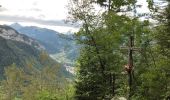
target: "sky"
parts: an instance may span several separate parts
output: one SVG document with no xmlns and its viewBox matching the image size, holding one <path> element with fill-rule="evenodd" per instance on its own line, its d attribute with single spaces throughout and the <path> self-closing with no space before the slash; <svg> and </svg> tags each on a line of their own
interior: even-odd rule
<svg viewBox="0 0 170 100">
<path fill-rule="evenodd" d="M 66 24 L 65 21 L 67 17 L 67 6 L 68 0 L 0 0 L 0 5 L 2 6 L 0 9 L 0 24 L 6 24 L 8 25 L 17 22 L 25 26 L 36 26 L 43 27 L 56 30 L 56 31 L 63 32 L 73 31 L 77 31 L 79 29 L 74 25 L 70 24 Z"/>
<path fill-rule="evenodd" d="M 40 27 L 52 29 L 62 33 L 65 33 L 69 31 L 73 32 L 78 31 L 78 27 L 75 26 L 77 25 L 67 24 L 66 25 L 65 21 L 67 17 L 68 13 L 67 15 L 68 7 L 67 9 L 68 0 L 0 0 L 0 5 L 2 6 L 0 9 L 0 24 L 6 24 L 8 25 L 17 22 L 25 26 L 38 26 Z M 144 5 L 142 9 L 139 9 L 139 12 L 144 12 L 148 11 L 146 7 L 146 0 L 138 0 L 138 3 Z"/>
</svg>

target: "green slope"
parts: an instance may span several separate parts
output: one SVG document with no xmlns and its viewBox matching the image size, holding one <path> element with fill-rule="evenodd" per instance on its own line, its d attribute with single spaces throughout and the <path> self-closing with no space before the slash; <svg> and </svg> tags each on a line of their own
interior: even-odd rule
<svg viewBox="0 0 170 100">
<path fill-rule="evenodd" d="M 0 75 L 1 79 L 3 77 L 4 69 L 5 67 L 9 66 L 14 63 L 19 67 L 24 67 L 28 66 L 28 63 L 30 63 L 34 66 L 33 67 L 40 69 L 43 67 L 59 66 L 63 66 L 58 63 L 59 62 L 54 61 L 51 57 L 47 56 L 49 55 L 43 51 L 43 52 L 36 48 L 32 45 L 27 44 L 21 41 L 17 41 L 9 39 L 5 39 L 5 38 L 0 36 Z M 68 73 L 65 68 L 59 67 L 60 69 L 60 75 L 64 77 L 70 77 L 69 71 Z M 1 29 L 3 29 L 8 30 L 9 28 L 8 27 L 6 28 L 1 27 Z M 2 32 L 0 33 L 1 35 L 2 33 Z M 19 33 L 18 35 L 20 35 Z M 13 38 L 15 38 L 14 36 Z M 28 36 L 27 38 L 29 38 Z"/>
</svg>

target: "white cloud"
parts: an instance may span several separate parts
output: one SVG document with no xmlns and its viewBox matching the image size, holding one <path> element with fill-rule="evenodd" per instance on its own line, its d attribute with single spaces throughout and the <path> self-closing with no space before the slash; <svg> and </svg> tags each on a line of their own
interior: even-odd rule
<svg viewBox="0 0 170 100">
<path fill-rule="evenodd" d="M 70 29 L 74 29 L 74 26 L 70 25 L 64 24 L 64 21 L 67 17 L 67 11 L 66 6 L 68 2 L 68 0 L 1 0 L 0 5 L 2 5 L 2 7 L 0 9 L 0 16 L 1 24 L 8 24 L 12 22 L 27 23 L 35 25 L 35 23 L 40 26 L 40 25 L 42 26 L 59 27 L 61 28 L 57 28 L 59 32 L 63 32 L 64 30 L 65 29 L 65 31 L 69 31 Z M 64 29 L 61 29 L 62 26 Z"/>
<path fill-rule="evenodd" d="M 67 0 L 1 0 L 1 5 L 5 8 L 9 10 L 5 12 L 0 13 L 3 14 L 7 14 L 20 16 L 33 17 L 39 18 L 38 17 L 40 14 L 45 16 L 46 19 L 64 19 L 66 18 L 67 10 L 68 9 L 65 9 L 66 4 L 67 6 Z"/>
<path fill-rule="evenodd" d="M 71 25 L 64 24 L 64 21 L 67 17 L 67 10 L 66 6 L 69 0 L 1 0 L 0 3 L 2 6 L 0 9 L 0 24 L 8 24 L 14 22 L 25 23 L 29 23 L 30 26 L 31 22 L 34 26 L 36 23 L 36 25 L 50 28 L 51 27 L 56 30 L 57 29 L 59 29 L 56 31 L 62 32 L 71 30 L 75 30 L 79 29 Z M 142 13 L 144 12 L 148 12 L 146 0 L 138 0 L 138 4 L 143 4 L 142 9 L 138 9 L 138 12 Z M 58 28 L 56 28 L 57 26 Z"/>
</svg>

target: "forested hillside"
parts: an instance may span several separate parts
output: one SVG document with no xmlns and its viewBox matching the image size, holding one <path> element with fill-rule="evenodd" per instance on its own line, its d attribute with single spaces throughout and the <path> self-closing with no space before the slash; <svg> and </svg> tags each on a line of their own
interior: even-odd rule
<svg viewBox="0 0 170 100">
<path fill-rule="evenodd" d="M 0 63 L 1 67 L 0 72 L 2 77 L 4 71 L 4 67 L 6 67 L 14 63 L 21 67 L 25 66 L 26 62 L 31 60 L 34 61 L 36 66 L 38 67 L 42 66 L 42 65 L 39 58 L 40 52 L 38 49 L 38 47 L 40 48 L 39 44 L 35 41 L 26 36 L 22 35 L 21 35 L 16 31 L 13 29 L 7 26 L 0 26 L 0 32 L 1 30 L 0 37 L 0 47 L 1 45 L 0 52 Z M 37 48 L 35 47 L 38 46 Z"/>
<path fill-rule="evenodd" d="M 53 98 L 54 99 L 65 99 L 65 93 L 69 96 L 66 98 L 70 98 L 71 93 L 67 93 L 67 89 L 71 89 L 73 87 L 69 85 L 71 79 L 65 79 L 68 78 L 72 78 L 72 74 L 66 71 L 66 69 L 59 63 L 54 60 L 46 53 L 41 45 L 35 40 L 27 36 L 21 34 L 12 28 L 8 26 L 5 26 L 1 25 L 0 28 L 0 84 L 0 100 L 14 100 L 18 99 L 29 100 L 40 100 L 44 99 L 45 100 Z M 60 93 L 57 92 L 60 91 Z"/>
<path fill-rule="evenodd" d="M 169 7 L 170 3 L 169 0 L 165 2 L 147 0 L 148 8 L 151 11 L 147 13 L 141 13 L 138 9 L 142 9 L 141 7 L 147 5 L 141 5 L 135 0 L 71 0 L 69 6 L 70 20 L 74 22 L 77 21 L 83 24 L 79 31 L 80 32 L 75 33 L 77 41 L 79 44 L 83 45 L 80 52 L 80 55 L 77 61 L 77 78 L 75 82 L 75 99 L 80 100 L 119 100 L 119 98 L 122 98 L 130 100 L 169 100 L 170 96 L 170 58 L 169 54 L 170 50 L 170 16 L 169 18 L 170 11 Z M 106 10 L 101 11 L 96 8 L 96 4 L 101 5 L 99 6 Z"/>
</svg>

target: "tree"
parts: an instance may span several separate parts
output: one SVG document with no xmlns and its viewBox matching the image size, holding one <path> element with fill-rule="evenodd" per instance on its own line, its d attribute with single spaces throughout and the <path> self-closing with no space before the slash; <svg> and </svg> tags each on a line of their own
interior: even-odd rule
<svg viewBox="0 0 170 100">
<path fill-rule="evenodd" d="M 2 81 L 2 85 L 3 87 L 2 86 L 4 93 L 5 96 L 4 99 L 7 99 L 11 100 L 17 97 L 20 97 L 21 91 L 24 84 L 24 80 L 25 76 L 23 70 L 19 68 L 17 68 L 15 64 L 12 64 L 12 65 L 6 68 L 5 71 L 4 75 L 7 77 L 5 77 L 6 79 Z"/>
<path fill-rule="evenodd" d="M 14 64 L 10 66 L 5 68 L 4 77 L 4 79 L 0 81 L 1 83 L 0 87 L 1 87 L 0 91 L 1 95 L 1 99 L 6 100 L 22 99 L 25 100 L 65 100 L 72 100 L 72 96 L 74 92 L 74 90 L 70 84 L 70 82 L 63 77 L 64 78 L 61 77 L 60 68 L 58 65 L 48 66 L 43 67 L 40 69 L 35 67 L 34 64 L 36 63 L 27 61 L 27 65 L 26 63 L 25 67 L 19 67 Z M 46 61 L 50 61 L 48 59 L 46 60 L 45 61 L 46 57 L 45 55 L 43 56 L 42 54 L 42 60 L 44 60 L 44 64 L 47 65 Z M 66 83 L 67 80 L 67 85 Z"/>
<path fill-rule="evenodd" d="M 78 61 L 79 65 L 79 73 L 78 80 L 76 83 L 76 89 L 77 87 L 76 93 L 77 98 L 80 99 L 84 98 L 89 99 L 101 99 L 106 97 L 106 95 L 110 96 L 115 94 L 110 91 L 111 90 L 113 89 L 111 84 L 113 84 L 114 80 L 114 78 L 112 81 L 112 76 L 110 71 L 108 69 L 111 64 L 107 63 L 106 60 L 107 59 L 112 56 L 112 51 L 109 47 L 109 42 L 108 41 L 107 46 L 104 42 L 105 39 L 110 39 L 108 35 L 106 38 L 106 35 L 102 34 L 101 33 L 107 30 L 103 29 L 103 25 L 101 17 L 100 16 L 102 15 L 94 15 L 92 10 L 93 8 L 90 1 L 85 1 L 81 0 L 77 2 L 73 0 L 73 5 L 74 3 L 76 7 L 72 6 L 71 13 L 76 20 L 79 20 L 83 22 L 83 25 L 81 29 L 76 35 L 78 42 L 83 45 L 82 50 L 81 56 Z M 109 81 L 106 80 L 109 75 Z M 106 54 L 109 55 L 110 53 L 110 56 L 106 56 Z M 79 9 L 79 8 L 83 8 L 84 9 Z M 106 90 L 109 89 L 109 91 Z M 108 66 L 107 68 L 105 67 Z"/>
<path fill-rule="evenodd" d="M 165 74 L 166 82 L 164 87 L 166 91 L 165 91 L 163 95 L 166 97 L 170 96 L 170 86 L 169 88 L 170 84 L 169 85 L 170 81 L 170 77 L 169 79 L 170 72 L 169 67 L 170 69 L 170 1 L 168 0 L 166 0 L 167 4 L 165 8 L 162 12 L 162 13 L 159 14 L 159 16 L 163 16 L 165 17 L 161 19 L 163 20 L 159 20 L 160 24 L 157 28 L 156 26 L 157 33 L 156 31 L 155 38 L 158 44 L 157 47 L 157 51 L 159 54 L 161 60 L 158 60 L 158 63 L 160 67 L 161 72 Z"/>
<path fill-rule="evenodd" d="M 169 57 L 169 41 L 168 43 L 169 37 L 169 33 L 168 18 L 169 14 L 168 10 L 169 10 L 168 4 L 165 8 L 165 10 L 161 8 L 162 9 L 157 10 L 153 10 L 153 8 L 156 9 L 153 7 L 154 3 L 150 2 L 152 6 L 151 5 L 150 7 L 155 14 L 153 16 L 157 19 L 154 19 L 158 21 L 157 25 L 151 26 L 150 35 L 147 35 L 147 41 L 144 42 L 143 47 L 144 45 L 142 56 L 142 62 L 139 64 L 144 64 L 142 68 L 143 69 L 139 69 L 138 73 L 137 73 L 139 77 L 137 81 L 137 90 L 134 95 L 134 98 L 139 99 L 139 98 L 145 100 L 162 100 L 169 96 L 169 72 L 169 62 L 170 64 Z M 144 62 L 146 63 L 141 63 Z"/>
<path fill-rule="evenodd" d="M 79 32 L 75 34 L 77 40 L 82 46 L 80 53 L 80 56 L 77 62 L 77 78 L 75 88 L 76 86 L 76 98 L 81 100 L 82 99 L 94 100 L 103 99 L 109 98 L 110 99 L 115 96 L 122 96 L 126 97 L 128 90 L 127 78 L 125 76 L 126 72 L 121 72 L 125 70 L 121 67 L 126 64 L 127 56 L 123 53 L 126 51 L 120 51 L 119 47 L 122 46 L 128 45 L 128 37 L 133 35 L 135 39 L 134 45 L 141 48 L 137 53 L 133 54 L 134 60 L 134 79 L 132 88 L 132 94 L 131 99 L 153 100 L 157 100 L 164 99 L 169 93 L 169 80 L 168 76 L 169 62 L 169 45 L 169 29 L 167 17 L 162 21 L 164 23 L 156 27 L 151 26 L 148 20 L 143 21 L 139 21 L 137 16 L 132 17 L 127 15 L 122 12 L 125 11 L 133 10 L 136 16 L 135 8 L 136 9 L 135 0 L 130 0 L 126 1 L 122 0 L 120 2 L 115 0 L 114 1 L 110 0 L 96 0 L 102 6 L 110 6 L 106 12 L 102 12 L 102 14 L 97 14 L 94 12 L 93 1 L 89 0 L 87 1 L 81 0 L 75 1 L 73 0 L 73 4 L 70 10 L 73 19 L 82 23 L 82 26 Z M 149 1 L 149 7 L 153 9 L 152 6 L 152 0 Z M 168 12 L 169 8 L 166 9 L 166 15 L 169 16 Z"/>
<path fill-rule="evenodd" d="M 94 11 L 93 3 L 90 2 L 92 1 L 77 0 L 79 1 L 73 1 L 70 13 L 71 13 L 74 20 L 78 20 L 82 22 L 82 27 L 78 33 L 76 33 L 76 38 L 78 41 L 82 46 L 80 53 L 80 56 L 78 60 L 78 66 L 77 64 L 78 69 L 76 85 L 76 95 L 77 99 L 97 99 L 112 98 L 116 93 L 117 87 L 121 87 L 121 81 L 123 85 L 124 83 L 118 77 L 123 75 L 120 75 L 123 69 L 122 66 L 124 62 L 125 64 L 125 60 L 122 59 L 123 57 L 119 50 L 120 45 L 124 43 L 123 42 L 127 40 L 126 37 L 132 34 L 134 25 L 133 26 L 134 22 L 138 22 L 135 24 L 140 24 L 136 28 L 139 32 L 135 34 L 139 37 L 142 33 L 144 31 L 140 29 L 142 25 L 141 24 L 141 23 L 136 20 L 132 20 L 126 16 L 124 15 L 119 15 L 115 12 L 105 12 L 101 14 L 103 15 L 96 15 Z M 117 94 L 121 93 L 117 90 Z M 121 95 L 126 95 L 122 93 Z M 116 80 L 118 81 L 120 82 L 116 82 Z M 78 9 L 81 8 L 83 9 Z"/>
</svg>

